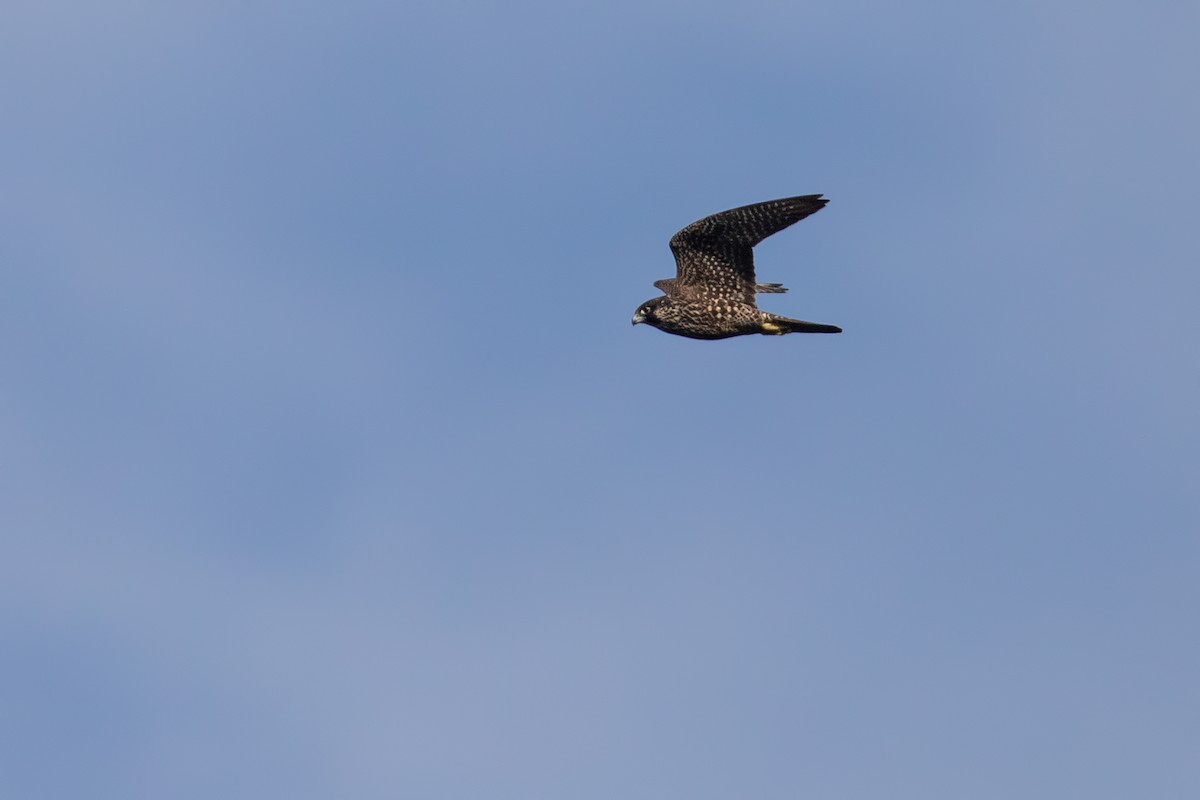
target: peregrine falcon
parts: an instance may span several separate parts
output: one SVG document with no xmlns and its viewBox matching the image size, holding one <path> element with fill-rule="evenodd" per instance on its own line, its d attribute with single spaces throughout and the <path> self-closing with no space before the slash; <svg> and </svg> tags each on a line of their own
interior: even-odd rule
<svg viewBox="0 0 1200 800">
<path fill-rule="evenodd" d="M 720 339 L 749 334 L 780 335 L 791 333 L 841 333 L 840 327 L 788 318 L 758 310 L 755 293 L 780 293 L 788 291 L 780 284 L 756 282 L 752 248 L 762 240 L 820 210 L 829 202 L 820 193 L 752 204 L 711 215 L 689 225 L 674 235 L 669 242 L 678 266 L 676 278 L 656 281 L 654 285 L 666 294 L 641 304 L 632 318 L 632 324 L 646 323 L 668 333 L 698 339 Z"/>
</svg>

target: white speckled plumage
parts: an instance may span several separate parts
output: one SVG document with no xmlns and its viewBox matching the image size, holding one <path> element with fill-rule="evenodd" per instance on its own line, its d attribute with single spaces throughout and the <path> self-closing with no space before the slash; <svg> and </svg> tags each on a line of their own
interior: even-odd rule
<svg viewBox="0 0 1200 800">
<path fill-rule="evenodd" d="M 677 277 L 654 282 L 665 295 L 642 304 L 632 318 L 635 325 L 644 322 L 669 333 L 697 339 L 718 339 L 751 334 L 781 335 L 796 332 L 838 333 L 842 330 L 835 326 L 790 319 L 759 310 L 754 296 L 758 293 L 779 293 L 787 291 L 781 284 L 757 284 L 753 256 L 753 247 L 769 236 L 820 210 L 829 202 L 818 194 L 769 201 L 744 206 L 705 217 L 678 231 L 669 242 L 677 263 Z"/>
</svg>

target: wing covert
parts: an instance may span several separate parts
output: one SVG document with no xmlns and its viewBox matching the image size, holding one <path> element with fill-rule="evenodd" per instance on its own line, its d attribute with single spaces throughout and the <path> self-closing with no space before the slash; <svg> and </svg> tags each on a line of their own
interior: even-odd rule
<svg viewBox="0 0 1200 800">
<path fill-rule="evenodd" d="M 756 283 L 752 248 L 762 240 L 820 210 L 830 201 L 818 194 L 761 202 L 724 211 L 703 218 L 685 227 L 673 236 L 669 243 L 677 263 L 677 278 L 656 283 L 664 292 L 678 294 L 737 297 L 743 302 L 755 305 Z"/>
</svg>

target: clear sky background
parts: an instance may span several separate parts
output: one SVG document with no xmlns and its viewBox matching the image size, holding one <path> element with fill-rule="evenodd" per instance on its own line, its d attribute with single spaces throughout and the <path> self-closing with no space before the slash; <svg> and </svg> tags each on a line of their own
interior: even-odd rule
<svg viewBox="0 0 1200 800">
<path fill-rule="evenodd" d="M 1200 7 L 1194 2 L 605 2 L 17 2 L 6 3 L 0 33 L 0 796 L 18 798 L 842 799 L 1189 798 L 1200 796 L 1200 154 Z M 817 191 L 833 199 L 825 210 L 758 247 L 759 278 L 790 286 L 764 308 L 845 327 L 844 334 L 696 342 L 629 325 L 632 312 L 674 268 L 667 238 L 699 216 L 750 202 Z"/>
</svg>

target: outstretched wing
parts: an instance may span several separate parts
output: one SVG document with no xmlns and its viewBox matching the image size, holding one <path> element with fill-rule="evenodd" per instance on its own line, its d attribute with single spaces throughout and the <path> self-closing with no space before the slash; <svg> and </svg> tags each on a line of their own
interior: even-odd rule
<svg viewBox="0 0 1200 800">
<path fill-rule="evenodd" d="M 829 201 L 818 194 L 814 194 L 753 204 L 714 214 L 692 223 L 674 235 L 669 243 L 677 261 L 677 277 L 656 282 L 656 286 L 669 294 L 712 297 L 726 297 L 753 305 L 756 291 L 772 291 L 773 284 L 756 285 L 752 248 L 764 239 L 823 208 Z"/>
</svg>

